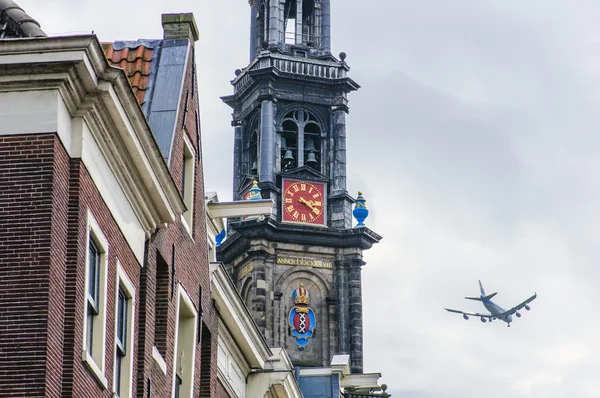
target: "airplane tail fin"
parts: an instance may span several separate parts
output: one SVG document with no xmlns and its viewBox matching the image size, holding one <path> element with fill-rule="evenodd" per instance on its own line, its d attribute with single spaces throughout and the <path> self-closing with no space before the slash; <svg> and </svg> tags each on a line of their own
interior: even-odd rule
<svg viewBox="0 0 600 398">
<path fill-rule="evenodd" d="M 480 280 L 479 283 L 481 295 L 480 297 L 465 297 L 465 299 L 473 300 L 475 301 L 479 301 L 484 302 L 482 301 L 487 301 L 494 297 L 497 293 L 493 293 L 488 295 L 485 294 L 485 291 L 481 282 Z"/>
</svg>

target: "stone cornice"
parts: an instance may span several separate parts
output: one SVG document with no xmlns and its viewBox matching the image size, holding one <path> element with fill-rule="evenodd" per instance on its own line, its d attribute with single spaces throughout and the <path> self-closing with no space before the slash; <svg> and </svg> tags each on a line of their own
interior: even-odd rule
<svg viewBox="0 0 600 398">
<path fill-rule="evenodd" d="M 260 221 L 255 220 L 235 222 L 230 225 L 236 232 L 230 235 L 217 250 L 220 260 L 228 264 L 250 247 L 252 240 L 263 239 L 276 242 L 302 244 L 312 246 L 343 248 L 358 248 L 362 250 L 367 250 L 380 241 L 382 237 L 366 227 L 357 227 L 349 229 L 342 229 L 324 228 L 280 223 L 270 218 Z"/>
<path fill-rule="evenodd" d="M 134 95 L 127 77 L 122 69 L 110 66 L 96 37 L 87 35 L 65 37 L 0 41 L 0 91 L 33 91 L 57 89 L 73 120 L 84 120 L 148 236 L 157 229 L 175 220 L 175 216 L 185 211 L 185 206 L 160 151 L 144 114 Z M 72 148 L 67 148 L 72 157 L 77 157 L 77 140 L 74 136 Z"/>
</svg>

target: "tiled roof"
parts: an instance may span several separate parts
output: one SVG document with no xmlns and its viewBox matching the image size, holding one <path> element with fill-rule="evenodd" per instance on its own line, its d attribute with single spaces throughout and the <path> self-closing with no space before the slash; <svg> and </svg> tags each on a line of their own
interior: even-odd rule
<svg viewBox="0 0 600 398">
<path fill-rule="evenodd" d="M 11 38 L 42 37 L 48 36 L 40 29 L 40 24 L 27 14 L 24 10 L 11 0 L 0 0 L 0 39 Z"/>
<path fill-rule="evenodd" d="M 155 53 L 155 48 L 136 42 L 132 43 L 117 42 L 113 43 L 101 43 L 107 58 L 112 65 L 123 69 L 127 75 L 129 79 L 135 95 L 141 106 L 144 102 L 144 99 L 149 86 L 153 57 Z"/>
</svg>

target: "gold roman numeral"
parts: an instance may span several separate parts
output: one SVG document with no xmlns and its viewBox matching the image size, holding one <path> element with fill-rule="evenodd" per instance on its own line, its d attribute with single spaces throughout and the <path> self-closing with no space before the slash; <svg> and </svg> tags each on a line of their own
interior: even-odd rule
<svg viewBox="0 0 600 398">
<path fill-rule="evenodd" d="M 307 219 L 306 214 L 302 214 L 301 216 L 301 220 L 303 221 L 307 221 Z"/>
<path fill-rule="evenodd" d="M 293 185 L 292 188 L 293 188 L 295 192 L 297 192 L 301 189 L 296 185 Z"/>
<path fill-rule="evenodd" d="M 320 197 L 322 195 L 319 193 L 317 193 L 313 195 L 313 199 L 314 197 L 315 199 Z"/>
<path fill-rule="evenodd" d="M 286 207 L 288 208 L 286 208 L 288 212 L 290 212 L 294 210 L 294 206 L 292 205 L 288 206 Z"/>
<path fill-rule="evenodd" d="M 291 204 L 293 202 L 292 198 L 285 198 L 285 203 Z"/>
<path fill-rule="evenodd" d="M 294 213 L 292 215 L 294 219 L 298 219 L 299 215 L 299 212 L 298 211 L 294 211 Z"/>
</svg>

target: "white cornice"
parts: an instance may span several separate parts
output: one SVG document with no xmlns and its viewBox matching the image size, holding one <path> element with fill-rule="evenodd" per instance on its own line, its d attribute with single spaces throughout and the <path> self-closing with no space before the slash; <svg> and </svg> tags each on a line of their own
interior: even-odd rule
<svg viewBox="0 0 600 398">
<path fill-rule="evenodd" d="M 208 215 L 211 219 L 220 218 L 227 218 L 264 215 L 271 215 L 273 210 L 273 199 L 262 199 L 260 200 L 246 200 L 230 202 L 211 202 L 207 203 Z"/>
<path fill-rule="evenodd" d="M 244 356 L 251 368 L 263 369 L 267 360 L 273 355 L 267 344 L 265 339 L 258 329 L 249 312 L 223 266 L 214 262 L 211 266 L 211 279 L 212 295 L 220 317 L 225 325 L 229 330 L 236 344 Z"/>
<path fill-rule="evenodd" d="M 175 220 L 176 216 L 185 212 L 185 207 L 141 108 L 134 95 L 129 81 L 123 70 L 110 66 L 96 37 L 87 35 L 64 37 L 0 41 L 0 92 L 21 91 L 58 90 L 72 118 L 82 118 L 90 128 L 91 133 L 147 235 Z M 72 157 L 77 155 L 77 142 L 67 149 Z"/>
</svg>

